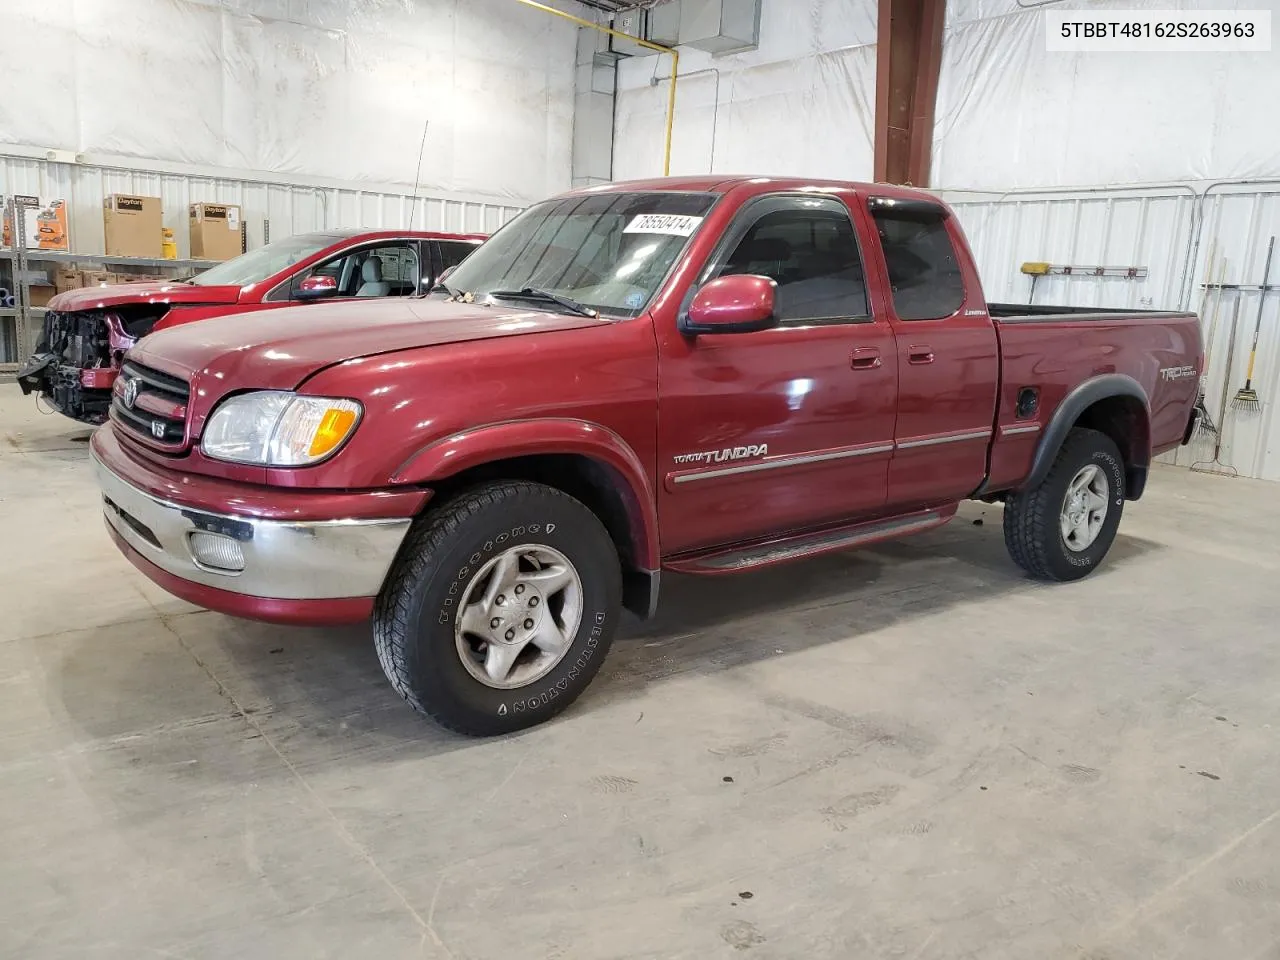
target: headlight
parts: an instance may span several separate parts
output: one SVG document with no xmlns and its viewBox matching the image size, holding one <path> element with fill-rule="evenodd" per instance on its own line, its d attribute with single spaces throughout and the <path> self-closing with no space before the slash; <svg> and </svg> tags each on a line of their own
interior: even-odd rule
<svg viewBox="0 0 1280 960">
<path fill-rule="evenodd" d="M 362 406 L 353 400 L 303 396 L 289 392 L 261 391 L 232 397 L 219 404 L 205 425 L 201 446 L 203 452 L 211 458 L 234 462 L 284 467 L 300 466 L 315 463 L 337 451 L 354 430 L 362 414 Z"/>
</svg>

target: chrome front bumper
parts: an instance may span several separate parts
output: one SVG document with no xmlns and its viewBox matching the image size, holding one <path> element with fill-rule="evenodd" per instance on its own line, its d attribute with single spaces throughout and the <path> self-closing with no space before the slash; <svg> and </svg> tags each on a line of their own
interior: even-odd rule
<svg viewBox="0 0 1280 960">
<path fill-rule="evenodd" d="M 281 522 L 199 511 L 167 502 L 133 487 L 93 457 L 94 470 L 103 495 L 105 519 L 118 535 L 143 557 L 173 576 L 210 587 L 254 597 L 307 600 L 374 596 L 378 593 L 412 520 L 408 519 Z M 201 531 L 235 539 L 243 556 L 243 571 L 222 571 L 199 563 L 192 554 L 190 536 Z"/>
</svg>

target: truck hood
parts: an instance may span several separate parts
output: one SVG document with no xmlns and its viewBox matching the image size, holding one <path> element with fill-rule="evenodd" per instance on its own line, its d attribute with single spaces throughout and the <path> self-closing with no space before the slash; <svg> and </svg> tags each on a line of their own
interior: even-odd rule
<svg viewBox="0 0 1280 960">
<path fill-rule="evenodd" d="M 191 284 L 164 282 L 133 282 L 106 286 L 75 289 L 58 294 L 49 302 L 49 309 L 60 312 L 71 312 L 101 309 L 126 304 L 188 304 L 213 305 L 237 303 L 242 289 L 238 286 L 200 286 Z"/>
<path fill-rule="evenodd" d="M 129 359 L 192 381 L 194 389 L 210 383 L 205 395 L 215 399 L 233 389 L 293 389 L 314 372 L 343 361 L 440 344 L 604 325 L 611 321 L 534 310 L 422 300 L 388 299 L 372 301 L 346 301 L 288 307 L 263 313 L 231 315 L 158 331 L 141 340 L 129 353 Z"/>
</svg>

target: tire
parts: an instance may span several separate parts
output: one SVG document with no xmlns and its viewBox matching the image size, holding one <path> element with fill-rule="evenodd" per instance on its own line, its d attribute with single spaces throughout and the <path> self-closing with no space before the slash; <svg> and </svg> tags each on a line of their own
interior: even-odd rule
<svg viewBox="0 0 1280 960">
<path fill-rule="evenodd" d="M 583 504 L 555 488 L 522 481 L 501 481 L 474 487 L 424 515 L 411 529 L 374 607 L 374 641 L 379 660 L 391 684 L 412 707 L 450 730 L 477 737 L 513 732 L 549 720 L 575 700 L 595 676 L 611 644 L 621 610 L 621 571 L 617 550 L 600 520 Z M 537 632 L 550 623 L 565 641 L 560 652 L 546 652 L 533 641 L 521 649 L 502 688 L 487 674 L 489 647 L 505 648 L 501 641 L 538 617 Z M 524 592 L 518 603 L 536 604 L 541 593 L 533 578 L 547 574 L 571 581 L 555 595 L 546 589 L 541 608 L 514 611 L 516 586 Z M 517 618 L 500 622 L 497 644 L 462 629 L 463 621 L 481 626 L 499 623 L 498 614 Z M 503 574 L 514 553 L 518 570 L 506 597 L 492 578 Z M 469 620 L 475 609 L 494 619 Z M 514 651 L 527 631 L 505 647 Z M 483 602 L 491 585 L 495 592 L 488 605 Z"/>
<path fill-rule="evenodd" d="M 1076 428 L 1069 433 L 1045 479 L 1036 488 L 1019 492 L 1008 499 L 1004 509 L 1004 533 L 1007 548 L 1014 562 L 1034 578 L 1051 581 L 1073 581 L 1088 575 L 1100 564 L 1112 545 L 1122 516 L 1125 494 L 1125 470 L 1118 446 L 1107 436 L 1095 430 Z M 1079 511 L 1067 510 L 1072 483 L 1091 467 L 1096 467 L 1095 483 L 1085 494 L 1100 495 L 1101 486 L 1096 479 L 1099 475 L 1106 484 L 1105 509 L 1092 540 L 1084 545 L 1088 535 L 1079 535 L 1075 549 L 1063 530 L 1063 515 L 1079 516 Z"/>
</svg>

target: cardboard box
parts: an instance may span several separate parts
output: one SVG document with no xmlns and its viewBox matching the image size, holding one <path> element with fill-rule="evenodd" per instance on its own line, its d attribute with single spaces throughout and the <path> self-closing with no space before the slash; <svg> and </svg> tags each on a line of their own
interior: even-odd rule
<svg viewBox="0 0 1280 960">
<path fill-rule="evenodd" d="M 16 241 L 13 216 L 15 204 L 20 205 L 24 212 L 24 236 L 26 248 L 30 250 L 68 251 L 70 246 L 65 203 L 60 199 L 43 199 L 33 196 L 18 195 L 5 199 L 2 234 L 0 238 L 0 245 L 7 248 L 13 246 Z"/>
<path fill-rule="evenodd" d="M 119 256 L 160 258 L 162 254 L 162 214 L 160 198 L 113 194 L 104 199 L 104 217 L 105 251 L 107 256 Z"/>
<path fill-rule="evenodd" d="M 191 257 L 197 259 L 226 260 L 242 254 L 241 227 L 241 210 L 239 206 L 207 203 L 196 203 L 191 205 L 189 215 Z"/>
<path fill-rule="evenodd" d="M 114 282 L 114 275 L 108 272 L 102 271 L 83 271 L 83 286 L 88 287 L 95 287 L 109 285 Z"/>
<path fill-rule="evenodd" d="M 55 288 L 58 294 L 80 288 L 84 285 L 83 273 L 79 270 L 65 267 L 59 267 L 55 275 Z"/>
<path fill-rule="evenodd" d="M 35 307 L 46 307 L 55 295 L 58 292 L 54 286 L 46 285 L 29 286 L 29 305 Z"/>
</svg>

